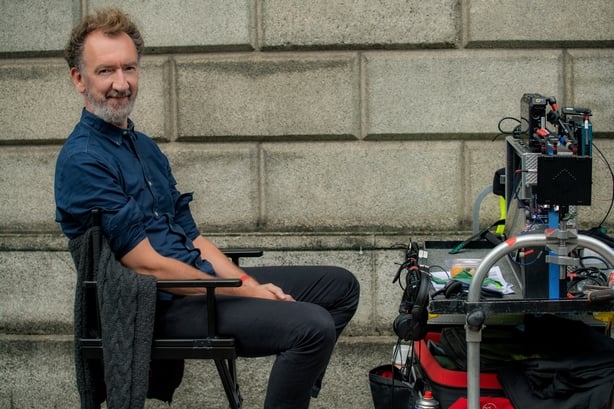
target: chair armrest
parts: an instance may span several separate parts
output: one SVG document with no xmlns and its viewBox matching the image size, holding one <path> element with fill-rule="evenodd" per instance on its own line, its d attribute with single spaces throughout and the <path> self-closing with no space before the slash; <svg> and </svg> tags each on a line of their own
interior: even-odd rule
<svg viewBox="0 0 614 409">
<path fill-rule="evenodd" d="M 227 287 L 240 287 L 243 282 L 239 279 L 225 279 L 213 278 L 215 279 L 191 280 L 158 280 L 157 285 L 158 289 L 173 288 L 200 287 L 206 288 L 207 294 L 207 316 L 208 336 L 212 338 L 217 337 L 217 303 L 215 291 L 216 288 Z"/>
<path fill-rule="evenodd" d="M 242 249 L 231 248 L 227 249 L 223 249 L 221 250 L 227 257 L 231 259 L 234 264 L 239 265 L 239 259 L 243 257 L 260 257 L 263 255 L 263 251 L 259 249 Z"/>
<path fill-rule="evenodd" d="M 239 279 L 221 279 L 215 278 L 217 279 L 189 280 L 161 280 L 157 281 L 157 288 L 188 288 L 201 287 L 209 289 L 210 288 L 233 287 L 240 287 L 243 282 Z M 96 288 L 96 281 L 88 280 L 83 282 L 83 286 L 86 288 Z"/>
<path fill-rule="evenodd" d="M 213 279 L 193 280 L 157 280 L 157 288 L 184 288 L 203 287 L 209 289 L 209 288 L 232 287 L 240 287 L 243 282 L 239 279 L 224 279 L 217 278 Z"/>
</svg>

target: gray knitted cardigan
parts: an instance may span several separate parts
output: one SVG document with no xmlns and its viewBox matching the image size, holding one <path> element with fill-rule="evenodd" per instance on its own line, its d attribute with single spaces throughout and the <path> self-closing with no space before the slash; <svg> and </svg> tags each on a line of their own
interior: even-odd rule
<svg viewBox="0 0 614 409">
<path fill-rule="evenodd" d="M 86 335 L 86 318 L 91 317 L 93 313 L 85 302 L 83 282 L 91 265 L 93 240 L 98 240 L 94 234 L 100 234 L 99 227 L 92 227 L 83 235 L 70 241 L 69 246 L 78 274 L 74 306 L 75 360 L 77 384 L 81 400 L 81 409 L 99 408 L 102 401 L 107 400 L 107 406 L 111 409 L 131 409 L 143 407 L 147 396 L 149 381 L 151 346 L 153 334 L 156 299 L 156 282 L 154 277 L 138 274 L 123 266 L 114 256 L 106 240 L 102 237 L 97 272 L 97 289 L 103 350 L 103 368 L 99 362 L 85 360 L 81 354 L 79 338 Z M 169 394 L 162 397 L 154 396 L 170 403 L 175 385 Z"/>
</svg>

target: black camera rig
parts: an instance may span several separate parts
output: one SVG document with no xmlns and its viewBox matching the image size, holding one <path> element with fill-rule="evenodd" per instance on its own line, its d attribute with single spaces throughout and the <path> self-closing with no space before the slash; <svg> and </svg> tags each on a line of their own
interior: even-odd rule
<svg viewBox="0 0 614 409">
<path fill-rule="evenodd" d="M 506 140 L 505 196 L 507 208 L 506 223 L 506 235 L 513 236 L 524 233 L 539 233 L 553 228 L 561 238 L 558 242 L 561 251 L 566 236 L 575 235 L 576 206 L 586 206 L 591 204 L 592 186 L 592 138 L 591 109 L 566 106 L 560 109 L 554 97 L 533 93 L 522 95 L 520 106 L 520 124 Z M 565 286 L 556 281 L 565 279 L 564 267 L 567 262 L 567 254 L 554 255 L 539 248 L 534 259 L 522 259 L 520 280 L 526 298 L 557 298 L 564 295 Z M 544 268 L 547 262 L 551 263 L 548 268 Z"/>
<path fill-rule="evenodd" d="M 538 94 L 524 94 L 521 99 L 520 109 L 521 115 L 519 130 L 507 138 L 506 189 L 505 197 L 508 206 L 515 200 L 522 201 L 527 208 L 536 209 L 540 206 L 567 206 L 591 204 L 592 166 L 592 137 L 591 110 L 587 108 L 565 107 L 559 110 L 555 97 L 548 97 Z"/>
</svg>

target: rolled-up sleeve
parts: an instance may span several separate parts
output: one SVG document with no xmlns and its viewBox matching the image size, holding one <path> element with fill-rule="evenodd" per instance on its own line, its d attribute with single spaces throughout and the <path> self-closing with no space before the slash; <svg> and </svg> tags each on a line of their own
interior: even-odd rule
<svg viewBox="0 0 614 409">
<path fill-rule="evenodd" d="M 146 238 L 146 233 L 144 223 L 144 216 L 140 208 L 134 199 L 130 198 L 126 204 L 120 209 L 116 213 L 103 215 L 103 230 L 107 233 L 110 246 L 117 258 L 121 258 L 131 250 L 139 243 Z"/>
<path fill-rule="evenodd" d="M 192 214 L 190 210 L 189 204 L 193 199 L 193 193 L 191 192 L 189 193 L 185 193 L 179 196 L 175 203 L 175 222 L 180 225 L 183 229 L 187 237 L 193 240 L 197 237 L 200 233 L 194 220 Z"/>
</svg>

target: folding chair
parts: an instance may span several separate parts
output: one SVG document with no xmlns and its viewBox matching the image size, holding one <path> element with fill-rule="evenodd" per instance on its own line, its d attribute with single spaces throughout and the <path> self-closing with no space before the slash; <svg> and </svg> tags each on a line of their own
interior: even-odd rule
<svg viewBox="0 0 614 409">
<path fill-rule="evenodd" d="M 231 337 L 220 336 L 217 331 L 217 306 L 215 292 L 216 288 L 231 287 L 238 287 L 242 284 L 240 279 L 209 279 L 205 280 L 172 280 L 157 281 L 157 289 L 197 287 L 205 287 L 207 294 L 207 311 L 208 337 L 200 339 L 162 339 L 154 338 L 151 347 L 151 360 L 210 359 L 214 361 L 227 398 L 232 409 L 239 409 L 243 406 L 237 382 L 235 340 Z M 82 337 L 77 340 L 84 359 L 102 361 L 103 353 L 96 276 L 102 238 L 100 226 L 100 214 L 96 211 L 93 215 L 93 232 L 92 248 L 88 249 L 91 261 L 83 285 L 83 289 L 88 310 L 95 312 L 94 316 L 87 319 L 87 327 Z M 263 251 L 255 249 L 228 249 L 223 251 L 237 266 L 241 257 L 260 257 Z"/>
</svg>

